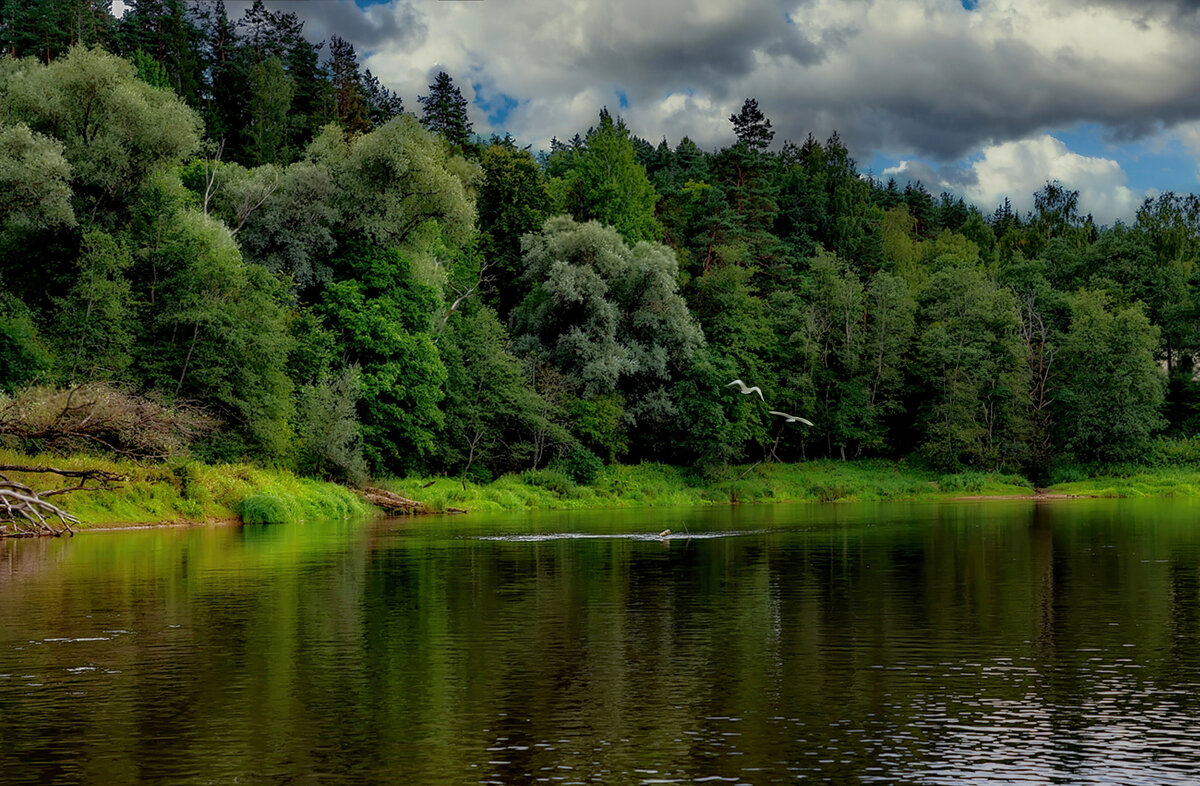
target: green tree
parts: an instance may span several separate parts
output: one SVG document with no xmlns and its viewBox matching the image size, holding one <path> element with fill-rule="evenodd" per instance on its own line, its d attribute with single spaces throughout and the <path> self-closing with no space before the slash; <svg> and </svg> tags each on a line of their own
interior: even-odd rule
<svg viewBox="0 0 1200 786">
<path fill-rule="evenodd" d="M 730 120 L 734 127 L 735 134 L 739 142 L 752 150 L 759 152 L 765 151 L 774 137 L 774 132 L 771 127 L 771 123 L 759 109 L 757 99 L 749 98 L 744 102 L 740 112 L 730 116 Z"/>
<path fill-rule="evenodd" d="M 590 130 L 578 149 L 552 154 L 550 171 L 563 170 L 558 180 L 559 208 L 570 213 L 578 221 L 596 220 L 603 224 L 613 226 L 627 242 L 654 241 L 660 238 L 662 229 L 654 215 L 657 195 L 647 177 L 645 169 L 637 160 L 629 133 L 623 121 L 615 121 L 605 109 L 600 115 L 599 126 Z"/>
<path fill-rule="evenodd" d="M 493 311 L 484 305 L 457 316 L 450 321 L 439 343 L 439 349 L 447 370 L 444 431 L 440 441 L 442 459 L 449 468 L 470 477 L 474 468 L 483 468 L 485 477 L 527 466 L 533 455 L 535 433 L 547 426 L 543 415 L 544 403 L 526 381 L 522 362 L 508 351 L 508 335 Z"/>
<path fill-rule="evenodd" d="M 548 216 L 549 200 L 544 176 L 540 167 L 528 151 L 516 149 L 514 145 L 494 144 L 486 149 L 481 158 L 482 177 L 478 202 L 480 237 L 480 251 L 496 272 L 494 301 L 501 316 L 506 316 L 525 294 L 517 283 L 523 268 L 521 237 L 538 231 Z"/>
<path fill-rule="evenodd" d="M 428 86 L 429 91 L 427 95 L 417 97 L 422 107 L 422 116 L 421 121 L 428 130 L 441 136 L 454 146 L 462 150 L 469 144 L 472 126 L 467 114 L 468 103 L 449 75 L 444 71 L 439 71 L 433 83 Z"/>
<path fill-rule="evenodd" d="M 120 380 L 130 363 L 133 340 L 131 286 L 126 274 L 133 264 L 132 255 L 120 240 L 99 230 L 93 230 L 85 234 L 74 280 L 66 296 L 57 300 L 57 312 L 54 324 L 59 351 L 60 376 L 69 383 L 85 380 Z"/>
<path fill-rule="evenodd" d="M 161 66 L 167 87 L 191 107 L 200 109 L 206 89 L 206 63 L 203 56 L 203 33 L 185 0 L 131 0 L 118 25 L 117 37 L 120 51 L 131 58 L 139 51 Z"/>
<path fill-rule="evenodd" d="M 363 82 L 353 45 L 335 34 L 330 40 L 330 56 L 329 69 L 336 105 L 336 118 L 349 134 L 360 133 L 369 130 L 371 125 L 368 115 L 368 107 L 362 86 Z"/>
<path fill-rule="evenodd" d="M 280 60 L 272 57 L 252 67 L 249 80 L 250 94 L 248 101 L 248 114 L 249 122 L 245 130 L 248 140 L 246 147 L 249 159 L 256 165 L 284 163 L 289 156 L 287 150 L 288 128 L 288 115 L 294 92 L 292 81 L 287 75 Z"/>
<path fill-rule="evenodd" d="M 0 72 L 0 111 L 13 121 L 26 123 L 32 130 L 60 141 L 72 172 L 77 215 L 117 214 L 131 201 L 144 178 L 159 167 L 178 162 L 198 148 L 200 124 L 197 115 L 167 90 L 153 88 L 137 79 L 133 64 L 99 50 L 75 47 L 63 58 L 46 66 L 28 65 Z"/>
<path fill-rule="evenodd" d="M 411 252 L 430 243 L 428 228 L 451 244 L 462 245 L 472 238 L 476 216 L 473 201 L 473 188 L 478 175 L 476 167 L 451 154 L 410 115 L 400 115 L 378 130 L 346 140 L 338 127 L 327 128 L 310 148 L 310 158 L 331 168 L 337 187 L 336 209 L 346 220 L 346 228 L 379 246 L 403 248 Z"/>
<path fill-rule="evenodd" d="M 314 382 L 301 385 L 298 390 L 294 431 L 296 435 L 296 468 L 304 474 L 363 485 L 369 477 L 364 455 L 361 428 L 357 415 L 357 408 L 361 395 L 361 375 L 358 367 L 349 367 L 320 377 Z"/>
<path fill-rule="evenodd" d="M 1165 379 L 1155 360 L 1159 337 L 1157 328 L 1151 324 L 1140 304 L 1115 309 L 1103 293 L 1081 291 L 1071 301 L 1071 325 L 1063 339 L 1060 355 L 1062 388 L 1058 395 L 1062 446 L 1083 460 L 1130 460 L 1144 457 L 1153 433 L 1164 425 L 1161 415 Z"/>
<path fill-rule="evenodd" d="M 703 334 L 677 290 L 677 263 L 671 250 L 661 245 L 643 242 L 630 249 L 615 230 L 593 221 L 582 224 L 564 216 L 548 220 L 540 234 L 530 239 L 526 255 L 526 275 L 533 286 L 530 294 L 513 313 L 515 343 L 518 349 L 545 357 L 561 370 L 584 397 L 621 391 L 629 403 L 627 417 L 630 423 L 662 423 L 678 415 L 665 387 L 704 342 Z"/>
<path fill-rule="evenodd" d="M 35 380 L 51 367 L 53 356 L 38 332 L 32 312 L 22 301 L 8 293 L 1 293 L 0 298 L 0 390 L 11 393 Z"/>
<path fill-rule="evenodd" d="M 923 450 L 934 464 L 947 468 L 966 466 L 990 469 L 1013 466 L 1023 458 L 1021 448 L 1025 434 L 1028 390 L 1028 369 L 1020 334 L 1020 319 L 1013 295 L 995 283 L 976 267 L 951 265 L 930 276 L 922 296 L 916 372 L 922 388 L 920 420 L 924 434 Z"/>
<path fill-rule="evenodd" d="M 235 427 L 216 436 L 212 456 L 228 458 L 253 450 L 271 458 L 285 457 L 291 443 L 292 385 L 285 371 L 292 340 L 288 328 L 285 288 L 261 266 L 245 264 L 227 227 L 191 208 L 157 209 L 151 203 L 145 207 L 149 220 L 139 228 L 134 281 L 142 310 L 136 321 L 140 328 L 135 345 L 135 365 L 141 379 L 164 394 L 198 401 L 212 408 Z M 171 205 L 178 197 L 167 197 L 160 204 Z"/>
<path fill-rule="evenodd" d="M 71 205 L 70 168 L 63 156 L 61 143 L 33 132 L 24 123 L 10 126 L 0 125 L 0 230 L 23 232 L 34 231 L 74 225 L 75 217 Z"/>
<path fill-rule="evenodd" d="M 107 46 L 111 41 L 115 21 L 111 13 L 111 0 L 1 0 L 0 5 L 0 53 L 19 58 L 33 55 L 45 64 L 60 56 L 73 46 Z"/>
<path fill-rule="evenodd" d="M 357 407 L 363 430 L 365 456 L 373 473 L 405 474 L 423 470 L 437 450 L 437 434 L 444 422 L 439 406 L 443 398 L 447 373 L 430 333 L 431 319 L 441 305 L 436 290 L 414 278 L 411 261 L 398 251 L 357 244 L 346 251 L 336 268 L 347 276 L 330 284 L 324 291 L 319 310 L 338 339 L 346 362 L 361 368 L 361 398 Z"/>
</svg>

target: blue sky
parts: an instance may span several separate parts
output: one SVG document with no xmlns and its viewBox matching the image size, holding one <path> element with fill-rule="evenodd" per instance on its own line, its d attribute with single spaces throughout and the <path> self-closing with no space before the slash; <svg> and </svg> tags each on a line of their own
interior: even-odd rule
<svg viewBox="0 0 1200 786">
<path fill-rule="evenodd" d="M 477 131 L 510 132 L 524 143 L 544 148 L 552 137 L 567 138 L 593 124 L 602 105 L 622 114 L 632 131 L 655 142 L 665 136 L 673 145 L 684 135 L 711 149 L 733 139 L 728 116 L 754 96 L 777 130 L 777 142 L 838 131 L 861 166 L 878 177 L 919 178 L 934 192 L 949 188 L 988 210 L 1006 194 L 1021 208 L 1048 176 L 1080 190 L 1083 207 L 1104 222 L 1128 218 L 1145 197 L 1165 190 L 1200 191 L 1200 19 L 1191 0 L 759 0 L 741 5 L 722 0 L 520 0 L 266 0 L 301 14 L 315 39 L 338 33 L 356 45 L 366 65 L 413 108 L 438 69 L 451 73 L 470 101 Z"/>
</svg>

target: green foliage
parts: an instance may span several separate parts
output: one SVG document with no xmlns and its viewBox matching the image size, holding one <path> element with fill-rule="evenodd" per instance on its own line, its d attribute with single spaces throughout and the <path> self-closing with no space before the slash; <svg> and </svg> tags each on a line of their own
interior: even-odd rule
<svg viewBox="0 0 1200 786">
<path fill-rule="evenodd" d="M 48 369 L 52 362 L 52 356 L 39 335 L 30 312 L 24 304 L 10 295 L 2 295 L 0 299 L 0 389 L 10 393 L 32 381 Z"/>
<path fill-rule="evenodd" d="M 357 407 L 361 394 L 361 376 L 357 367 L 351 367 L 333 375 L 323 377 L 298 389 L 295 427 L 296 441 L 296 467 L 302 474 L 363 485 L 368 481 L 368 469 L 364 455 L 361 428 L 357 415 Z"/>
<path fill-rule="evenodd" d="M 27 231 L 74 225 L 75 217 L 70 203 L 71 193 L 69 182 L 72 171 L 63 156 L 62 143 L 33 132 L 23 122 L 12 125 L 0 125 L 0 231 Z"/>
<path fill-rule="evenodd" d="M 116 238 L 100 230 L 92 230 L 85 235 L 74 281 L 64 298 L 57 299 L 56 327 L 60 376 L 66 380 L 121 379 L 132 360 L 133 334 L 131 319 L 134 308 L 131 285 L 126 274 L 134 262 L 130 251 Z"/>
<path fill-rule="evenodd" d="M 670 403 L 652 399 L 647 395 L 671 378 L 673 371 L 686 365 L 703 342 L 702 333 L 676 289 L 677 266 L 671 250 L 656 244 L 640 243 L 631 250 L 616 232 L 593 222 L 579 224 L 566 216 L 549 220 L 540 235 L 531 239 L 526 254 L 527 275 L 534 289 L 513 315 L 518 348 L 550 359 L 584 395 L 601 395 L 620 390 L 631 403 L 628 411 L 631 422 L 660 420 L 672 416 Z"/>
<path fill-rule="evenodd" d="M 421 468 L 436 449 L 436 434 L 445 421 L 439 406 L 444 394 L 447 373 L 430 334 L 431 319 L 439 304 L 435 290 L 414 280 L 411 261 L 397 251 L 361 245 L 350 250 L 338 263 L 352 277 L 334 282 L 326 288 L 320 310 L 328 327 L 337 336 L 346 361 L 361 368 L 362 396 L 358 405 L 367 458 L 372 472 L 407 473 Z"/>
<path fill-rule="evenodd" d="M 285 373 L 290 345 L 284 287 L 262 267 L 245 265 L 227 227 L 193 210 L 159 214 L 149 231 L 154 245 L 145 247 L 137 267 L 146 317 L 139 320 L 141 332 L 136 343 L 135 364 L 139 373 L 161 392 L 173 397 L 184 396 L 210 402 L 218 412 L 236 424 L 249 446 L 272 458 L 284 455 L 291 441 L 292 383 Z"/>
<path fill-rule="evenodd" d="M 947 492 L 977 494 L 983 490 L 987 482 L 987 474 L 978 472 L 968 471 L 947 475 L 942 475 L 937 482 L 939 490 Z"/>
<path fill-rule="evenodd" d="M 559 210 L 570 214 L 579 221 L 596 220 L 615 229 L 626 242 L 652 241 L 660 239 L 662 230 L 653 212 L 658 197 L 646 174 L 645 168 L 637 161 L 628 129 L 620 119 L 615 121 L 607 111 L 601 111 L 598 127 L 590 129 L 579 149 L 554 153 L 563 160 L 552 163 L 551 171 L 561 170 Z"/>
<path fill-rule="evenodd" d="M 242 501 L 239 507 L 239 516 L 244 524 L 277 524 L 290 523 L 293 518 L 283 498 L 270 494 L 255 494 Z"/>
<path fill-rule="evenodd" d="M 965 466 L 993 469 L 1019 461 L 1025 426 L 1028 374 L 1019 333 L 1020 324 L 1014 297 L 972 266 L 950 266 L 930 276 L 922 301 L 923 330 L 918 341 L 918 369 L 924 384 L 923 421 L 925 437 L 923 452 L 936 466 L 950 468 Z"/>
<path fill-rule="evenodd" d="M 410 115 L 400 115 L 375 131 L 346 140 L 341 129 L 330 126 L 310 147 L 310 158 L 331 168 L 337 186 L 335 203 L 340 215 L 345 216 L 349 230 L 366 240 L 383 247 L 402 247 L 411 252 L 422 248 L 430 225 L 436 224 L 440 236 L 452 243 L 463 243 L 471 237 L 476 216 L 470 193 L 478 174 L 475 167 L 454 156 Z"/>
<path fill-rule="evenodd" d="M 466 110 L 467 102 L 449 75 L 444 71 L 439 71 L 433 84 L 429 85 L 429 94 L 417 98 L 422 107 L 422 124 L 432 132 L 441 135 L 452 145 L 462 148 L 468 144 L 472 129 Z"/>
<path fill-rule="evenodd" d="M 550 202 L 542 169 L 529 152 L 505 144 L 493 144 L 485 150 L 481 159 L 482 178 L 478 203 L 481 253 L 497 269 L 495 299 L 499 314 L 505 317 L 526 293 L 517 281 L 523 270 L 521 243 L 522 236 L 538 231 L 548 215 Z"/>
<path fill-rule="evenodd" d="M 144 178 L 156 168 L 179 161 L 199 147 L 200 118 L 169 91 L 155 88 L 137 79 L 133 64 L 100 50 L 75 47 L 63 58 L 45 66 L 25 64 L 22 68 L 8 70 L 0 86 L 0 113 L 10 121 L 23 122 L 34 131 L 57 140 L 63 145 L 63 154 L 69 165 L 82 213 L 100 209 L 112 212 L 127 204 Z"/>
<path fill-rule="evenodd" d="M 582 445 L 574 445 L 568 449 L 561 458 L 552 463 L 551 468 L 560 470 L 565 473 L 577 483 L 583 485 L 589 485 L 594 483 L 604 468 L 604 464 L 598 456 Z"/>
<path fill-rule="evenodd" d="M 1160 332 L 1149 321 L 1141 307 L 1112 308 L 1104 295 L 1085 291 L 1076 295 L 1071 304 L 1071 324 L 1062 344 L 1063 389 L 1059 396 L 1064 447 L 1084 460 L 1129 460 L 1143 457 L 1150 446 L 1151 435 L 1163 425 L 1160 413 L 1163 400 L 1164 378 L 1154 358 Z"/>
<path fill-rule="evenodd" d="M 245 132 L 248 137 L 247 152 L 250 160 L 257 164 L 269 164 L 282 163 L 287 156 L 288 121 L 287 117 L 294 95 L 293 83 L 286 73 L 282 62 L 277 58 L 271 57 L 251 67 L 249 83 L 251 92 L 248 103 L 249 122 Z"/>
<path fill-rule="evenodd" d="M 444 431 L 440 441 L 442 459 L 449 468 L 461 468 L 465 474 L 475 465 L 483 465 L 490 472 L 512 471 L 533 456 L 535 434 L 549 427 L 544 411 L 547 404 L 526 384 L 525 371 L 520 360 L 509 352 L 507 334 L 493 311 L 485 306 L 452 316 L 439 342 L 439 351 L 447 371 Z"/>
</svg>

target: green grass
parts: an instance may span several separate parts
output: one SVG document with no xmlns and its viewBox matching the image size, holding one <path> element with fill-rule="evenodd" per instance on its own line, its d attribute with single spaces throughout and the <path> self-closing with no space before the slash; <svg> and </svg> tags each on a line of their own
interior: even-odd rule
<svg viewBox="0 0 1200 786">
<path fill-rule="evenodd" d="M 98 468 L 127 475 L 130 479 L 111 491 L 80 491 L 51 499 L 82 520 L 84 527 L 129 524 L 163 524 L 246 517 L 246 522 L 277 523 L 322 518 L 345 518 L 369 514 L 372 509 L 349 490 L 335 484 L 299 477 L 288 471 L 241 464 L 212 465 L 190 462 L 159 466 L 146 466 L 88 456 L 29 455 L 0 449 L 0 464 L 46 465 L 64 469 Z M 7 473 L 9 477 L 41 490 L 64 485 L 56 475 Z"/>
<path fill-rule="evenodd" d="M 1047 487 L 1048 492 L 1080 496 L 1103 497 L 1149 497 L 1200 496 L 1200 467 L 1106 467 L 1092 472 L 1082 471 L 1061 474 L 1070 479 Z"/>
<path fill-rule="evenodd" d="M 825 460 L 790 464 L 761 464 L 755 467 L 730 467 L 706 477 L 691 469 L 655 463 L 606 466 L 591 486 L 576 485 L 563 473 L 544 469 L 506 476 L 488 484 L 463 483 L 453 478 L 412 477 L 384 484 L 404 496 L 426 503 L 434 512 L 454 507 L 486 512 L 607 507 L 650 507 L 763 502 L 906 500 L 963 496 L 1001 496 L 1033 493 L 1032 483 L 1017 476 L 983 473 L 944 475 L 919 469 L 903 462 L 879 460 L 845 461 Z"/>
<path fill-rule="evenodd" d="M 590 486 L 579 485 L 561 471 L 541 470 L 506 476 L 486 484 L 467 483 L 465 489 L 457 478 L 412 477 L 381 484 L 440 513 L 452 507 L 479 512 L 516 512 L 529 510 L 685 506 L 738 503 L 879 501 L 1023 495 L 1033 492 L 1033 485 L 1021 476 L 974 472 L 941 474 L 901 461 L 879 460 L 842 461 L 820 460 L 799 463 L 730 467 L 705 474 L 691 468 L 652 463 L 605 466 Z M 189 522 L 239 518 L 248 523 L 280 523 L 322 518 L 349 518 L 368 514 L 373 510 L 345 487 L 300 477 L 288 471 L 241 464 L 209 465 L 191 461 L 160 466 L 144 466 L 86 456 L 32 456 L 0 449 L 0 464 L 43 464 L 65 468 L 100 468 L 128 475 L 130 480 L 112 491 L 75 493 L 55 500 L 90 526 Z M 1069 466 L 1057 470 L 1047 491 L 1069 495 L 1109 497 L 1200 496 L 1200 464 L 1152 467 L 1137 465 Z M 40 489 L 47 488 L 48 476 L 8 473 L 10 477 Z"/>
</svg>

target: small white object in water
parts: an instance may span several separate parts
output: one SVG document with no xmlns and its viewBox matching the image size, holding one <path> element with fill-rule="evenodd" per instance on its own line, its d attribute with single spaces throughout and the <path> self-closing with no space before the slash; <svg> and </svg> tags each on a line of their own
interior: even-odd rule
<svg viewBox="0 0 1200 786">
<path fill-rule="evenodd" d="M 659 533 L 659 537 L 664 538 L 670 535 L 671 533 L 671 529 L 667 529 Z"/>
</svg>

